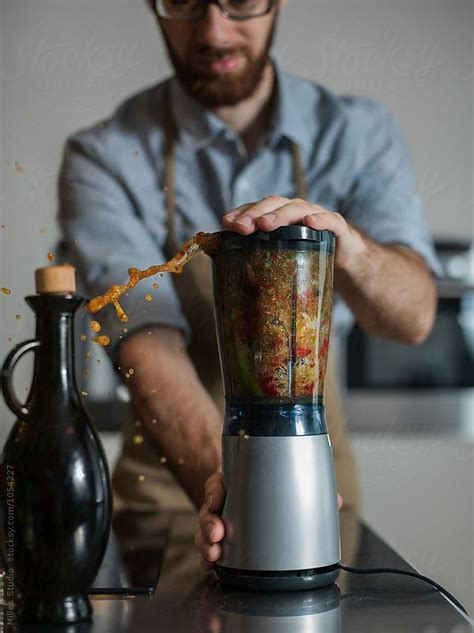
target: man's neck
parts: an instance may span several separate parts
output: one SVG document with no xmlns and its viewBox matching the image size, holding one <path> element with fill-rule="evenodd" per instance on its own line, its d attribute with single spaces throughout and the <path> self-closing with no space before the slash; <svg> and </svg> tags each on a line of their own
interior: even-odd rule
<svg viewBox="0 0 474 633">
<path fill-rule="evenodd" d="M 223 120 L 227 125 L 240 135 L 249 154 L 253 153 L 261 137 L 262 131 L 268 129 L 268 119 L 270 112 L 275 79 L 275 73 L 272 63 L 269 61 L 262 74 L 262 78 L 255 91 L 249 98 L 244 100 L 233 106 L 227 106 L 219 107 L 214 110 L 217 116 Z"/>
</svg>

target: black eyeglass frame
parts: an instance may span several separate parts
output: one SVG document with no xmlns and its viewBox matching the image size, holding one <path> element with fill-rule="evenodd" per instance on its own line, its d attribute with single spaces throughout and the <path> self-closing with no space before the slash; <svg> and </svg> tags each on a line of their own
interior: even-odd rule
<svg viewBox="0 0 474 633">
<path fill-rule="evenodd" d="M 206 16 L 208 6 L 211 4 L 216 4 L 216 5 L 223 16 L 229 19 L 240 21 L 242 21 L 267 15 L 271 12 L 276 5 L 278 0 L 267 0 L 268 5 L 265 11 L 259 14 L 243 16 L 235 16 L 228 13 L 222 5 L 223 0 L 201 0 L 201 14 L 197 17 L 192 17 L 188 18 L 184 17 L 175 18 L 161 15 L 158 9 L 159 0 L 153 0 L 153 9 L 156 15 L 159 19 L 174 22 L 183 21 L 187 22 L 198 21 L 202 19 Z"/>
</svg>

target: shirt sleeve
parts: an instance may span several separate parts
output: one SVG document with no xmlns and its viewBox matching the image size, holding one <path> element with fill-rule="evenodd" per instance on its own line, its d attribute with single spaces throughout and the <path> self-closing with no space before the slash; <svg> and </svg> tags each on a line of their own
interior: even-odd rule
<svg viewBox="0 0 474 633">
<path fill-rule="evenodd" d="M 399 126 L 391 114 L 382 106 L 378 105 L 377 109 L 369 112 L 370 126 L 364 143 L 357 143 L 354 161 L 358 166 L 354 183 L 342 204 L 341 213 L 352 223 L 363 230 L 372 238 L 382 243 L 400 244 L 408 247 L 420 254 L 435 275 L 441 275 L 441 269 L 424 218 L 422 203 L 416 192 L 415 176 Z"/>
<path fill-rule="evenodd" d="M 96 151 L 76 139 L 70 139 L 67 143 L 60 173 L 58 190 L 59 200 L 58 220 L 62 231 L 68 261 L 76 266 L 83 291 L 89 298 L 105 292 L 112 284 L 122 284 L 128 282 L 128 267 L 143 269 L 166 261 L 165 254 L 142 222 L 129 196 L 117 177 L 104 164 Z M 128 316 L 128 323 L 119 322 L 112 305 L 108 305 L 96 316 L 102 327 L 101 333 L 110 336 L 110 344 L 107 348 L 109 355 L 115 360 L 118 344 L 125 337 L 124 328 L 128 330 L 126 335 L 150 325 L 162 325 L 180 329 L 188 342 L 190 329 L 184 315 L 170 274 L 166 273 L 161 277 L 144 279 L 119 300 Z M 149 293 L 152 297 L 151 302 L 145 299 Z M 159 289 L 153 288 L 153 283 L 159 283 Z"/>
</svg>

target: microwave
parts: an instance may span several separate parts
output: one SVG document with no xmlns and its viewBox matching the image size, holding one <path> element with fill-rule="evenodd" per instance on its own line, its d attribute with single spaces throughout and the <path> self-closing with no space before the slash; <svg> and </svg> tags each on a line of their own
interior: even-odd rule
<svg viewBox="0 0 474 633">
<path fill-rule="evenodd" d="M 356 323 L 349 333 L 346 345 L 346 377 L 348 389 L 418 390 L 441 389 L 452 389 L 474 387 L 474 246 L 472 242 L 460 240 L 435 240 L 435 246 L 444 274 L 437 280 L 438 298 L 437 314 L 432 332 L 424 342 L 417 346 L 409 346 L 366 334 Z"/>
</svg>

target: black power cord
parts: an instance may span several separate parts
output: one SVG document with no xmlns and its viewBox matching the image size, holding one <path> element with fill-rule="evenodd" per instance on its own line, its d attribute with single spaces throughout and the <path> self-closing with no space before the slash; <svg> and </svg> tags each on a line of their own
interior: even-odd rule
<svg viewBox="0 0 474 633">
<path fill-rule="evenodd" d="M 355 568 L 347 566 L 340 562 L 338 566 L 340 569 L 350 573 L 359 574 L 374 574 L 389 573 L 413 577 L 421 580 L 431 585 L 455 604 L 462 612 L 468 616 L 468 613 L 461 603 L 449 592 L 437 582 L 426 576 L 414 572 L 392 568 L 372 568 L 368 569 L 364 568 Z"/>
</svg>

